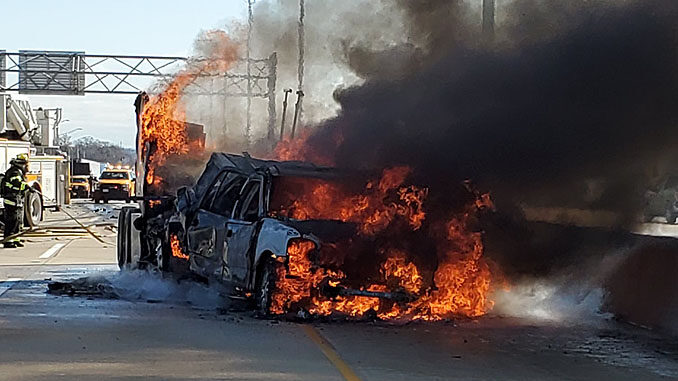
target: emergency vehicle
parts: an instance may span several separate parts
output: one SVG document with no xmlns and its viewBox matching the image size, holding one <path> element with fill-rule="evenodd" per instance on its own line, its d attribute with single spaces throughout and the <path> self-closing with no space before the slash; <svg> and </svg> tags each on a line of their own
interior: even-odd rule
<svg viewBox="0 0 678 381">
<path fill-rule="evenodd" d="M 123 200 L 130 203 L 135 194 L 135 182 L 134 171 L 130 168 L 126 166 L 109 166 L 102 172 L 93 194 L 93 198 L 96 203 L 102 202 L 106 203 L 110 200 Z"/>
<path fill-rule="evenodd" d="M 0 174 L 4 174 L 9 167 L 10 160 L 21 154 L 27 154 L 29 158 L 29 171 L 26 176 L 29 186 L 39 192 L 28 192 L 24 203 L 26 225 L 35 226 L 43 219 L 43 209 L 48 207 L 57 209 L 66 204 L 68 193 L 69 162 L 63 155 L 51 155 L 46 152 L 56 152 L 57 147 L 53 146 L 55 139 L 55 130 L 61 118 L 59 109 L 33 109 L 27 100 L 13 98 L 6 94 L 0 93 Z"/>
<path fill-rule="evenodd" d="M 71 198 L 90 198 L 90 177 L 85 175 L 72 175 L 70 179 L 70 184 L 69 188 L 71 196 Z"/>
</svg>

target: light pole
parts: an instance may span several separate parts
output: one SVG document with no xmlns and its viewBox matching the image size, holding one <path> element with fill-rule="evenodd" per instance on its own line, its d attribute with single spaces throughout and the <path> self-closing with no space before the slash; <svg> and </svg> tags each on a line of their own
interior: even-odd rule
<svg viewBox="0 0 678 381">
<path fill-rule="evenodd" d="M 54 136 L 55 142 L 51 142 L 54 143 L 56 142 L 58 146 L 60 136 L 59 132 L 59 128 L 62 123 L 70 122 L 70 119 L 64 119 L 66 120 L 61 120 L 59 123 L 55 124 L 53 128 L 54 130 Z"/>
<path fill-rule="evenodd" d="M 59 137 L 57 137 L 57 144 L 59 147 L 62 143 L 67 146 L 68 156 L 71 160 L 71 144 L 65 140 L 61 142 Z M 72 129 L 62 135 L 65 138 L 70 137 L 69 135 L 76 132 L 81 131 L 84 129 L 80 127 L 76 128 Z"/>
<path fill-rule="evenodd" d="M 482 0 L 482 29 L 483 35 L 486 40 L 491 42 L 494 38 L 495 30 L 495 11 L 496 6 L 495 4 L 495 0 Z"/>
<path fill-rule="evenodd" d="M 73 133 L 76 132 L 81 131 L 84 129 L 80 127 L 79 127 L 72 129 L 62 135 L 65 137 L 68 136 Z"/>
</svg>

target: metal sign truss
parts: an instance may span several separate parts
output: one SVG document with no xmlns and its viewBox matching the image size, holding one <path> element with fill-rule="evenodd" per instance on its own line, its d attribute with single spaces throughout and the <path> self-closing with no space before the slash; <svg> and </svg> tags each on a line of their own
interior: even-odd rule
<svg viewBox="0 0 678 381">
<path fill-rule="evenodd" d="M 200 64 L 201 59 L 178 57 L 86 54 L 82 52 L 42 51 L 23 50 L 16 52 L 0 51 L 0 92 L 17 92 L 25 94 L 62 95 L 82 95 L 91 93 L 108 94 L 135 94 L 148 88 L 158 81 L 169 81 L 186 65 Z M 197 78 L 210 78 L 215 81 L 197 81 L 187 88 L 187 93 L 193 95 L 218 95 L 226 97 L 268 98 L 269 126 L 269 136 L 273 133 L 275 126 L 275 91 L 277 64 L 276 53 L 264 59 L 240 59 L 230 72 L 212 73 L 198 73 Z M 217 81 L 220 85 L 218 89 L 204 83 Z"/>
</svg>

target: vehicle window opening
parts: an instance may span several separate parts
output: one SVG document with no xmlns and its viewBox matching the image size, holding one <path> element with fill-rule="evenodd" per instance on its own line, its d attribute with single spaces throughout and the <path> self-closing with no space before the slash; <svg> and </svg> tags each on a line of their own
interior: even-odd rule
<svg viewBox="0 0 678 381">
<path fill-rule="evenodd" d="M 246 180 L 246 177 L 232 172 L 221 185 L 217 193 L 210 209 L 211 212 L 230 217 L 241 190 Z"/>
<path fill-rule="evenodd" d="M 211 186 L 210 186 L 209 190 L 202 200 L 201 207 L 203 209 L 209 210 L 209 208 L 212 204 L 215 198 L 218 193 L 219 188 L 222 183 L 224 179 L 230 172 L 222 172 L 215 180 Z"/>
<path fill-rule="evenodd" d="M 241 192 L 241 198 L 236 211 L 236 216 L 241 220 L 251 222 L 255 222 L 259 217 L 260 185 L 260 181 L 252 181 L 247 184 L 243 192 Z"/>
</svg>

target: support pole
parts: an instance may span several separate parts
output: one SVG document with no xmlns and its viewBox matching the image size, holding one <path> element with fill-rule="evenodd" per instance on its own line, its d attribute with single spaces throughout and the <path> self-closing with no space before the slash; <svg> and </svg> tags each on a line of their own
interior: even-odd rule
<svg viewBox="0 0 678 381">
<path fill-rule="evenodd" d="M 483 0 L 482 7 L 482 30 L 483 36 L 486 41 L 490 41 L 494 40 L 495 30 L 495 0 Z"/>
<path fill-rule="evenodd" d="M 246 132 L 245 130 L 246 145 L 248 149 L 251 145 L 251 110 L 252 92 L 251 69 L 251 44 L 253 20 L 253 15 L 252 6 L 255 0 L 248 0 L 248 21 L 246 57 L 247 77 L 247 91 L 246 122 Z"/>
<path fill-rule="evenodd" d="M 297 100 L 295 106 L 295 110 L 292 128 L 291 135 L 291 139 L 294 139 L 297 125 L 301 108 L 302 100 L 304 95 L 303 91 L 298 90 L 296 93 L 297 95 Z"/>
<path fill-rule="evenodd" d="M 268 98 L 268 129 L 267 138 L 269 143 L 273 142 L 275 134 L 276 114 L 276 92 L 277 70 L 277 55 L 274 51 L 268 59 L 268 78 L 267 82 Z"/>
<path fill-rule="evenodd" d="M 300 124 L 303 114 L 303 105 L 300 99 L 304 97 L 303 88 L 304 84 L 305 48 L 305 27 L 304 23 L 305 15 L 305 0 L 299 0 L 298 41 L 298 83 L 297 94 L 301 94 L 297 99 L 297 103 L 295 111 L 295 127 L 298 118 Z"/>
<path fill-rule="evenodd" d="M 289 94 L 294 90 L 290 89 L 285 89 L 284 92 L 284 97 L 283 104 L 281 121 L 280 136 L 280 140 L 281 142 L 284 138 L 284 131 L 286 118 L 286 114 L 288 103 L 288 98 Z"/>
</svg>

